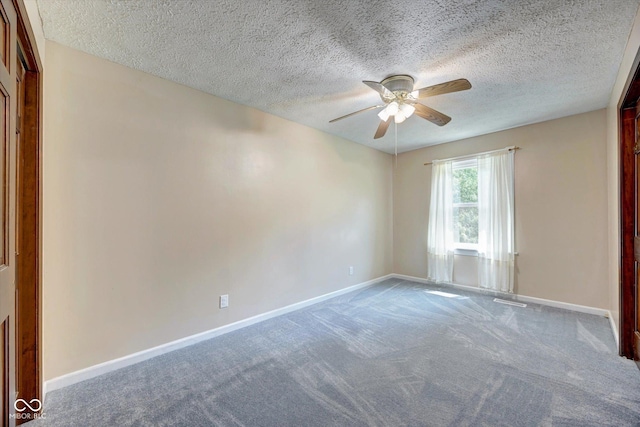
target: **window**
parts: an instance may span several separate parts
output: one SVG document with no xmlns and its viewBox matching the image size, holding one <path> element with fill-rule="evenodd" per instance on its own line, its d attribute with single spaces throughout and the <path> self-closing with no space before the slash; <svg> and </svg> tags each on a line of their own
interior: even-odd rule
<svg viewBox="0 0 640 427">
<path fill-rule="evenodd" d="M 515 262 L 514 213 L 514 147 L 508 147 L 504 149 L 481 153 L 476 158 L 437 160 L 432 161 L 431 193 L 427 239 L 427 269 L 428 278 L 436 282 L 451 282 L 453 277 L 454 253 L 474 255 L 478 256 L 478 283 L 479 287 L 506 292 L 513 292 Z"/>
<path fill-rule="evenodd" d="M 456 249 L 471 250 L 477 250 L 478 246 L 478 178 L 477 159 L 473 159 L 453 162 L 452 167 L 453 215 L 453 238 Z"/>
</svg>

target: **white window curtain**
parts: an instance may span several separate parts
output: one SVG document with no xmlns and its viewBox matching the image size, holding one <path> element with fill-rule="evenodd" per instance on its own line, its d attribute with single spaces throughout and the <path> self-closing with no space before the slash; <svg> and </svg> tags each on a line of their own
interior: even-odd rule
<svg viewBox="0 0 640 427">
<path fill-rule="evenodd" d="M 514 256 L 514 151 L 505 151 L 478 156 L 478 221 L 479 225 L 478 248 L 478 270 L 480 287 L 505 292 L 513 292 L 514 280 Z"/>
<path fill-rule="evenodd" d="M 453 179 L 452 166 L 452 161 L 433 161 L 432 173 L 431 193 L 427 241 L 428 269 L 428 279 L 437 282 L 452 282 L 454 253 L 453 240 L 453 198 L 452 183 Z"/>
</svg>

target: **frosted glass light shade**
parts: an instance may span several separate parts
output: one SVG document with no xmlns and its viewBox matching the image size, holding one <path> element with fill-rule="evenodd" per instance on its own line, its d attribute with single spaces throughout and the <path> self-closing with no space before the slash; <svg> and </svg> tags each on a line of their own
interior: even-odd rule
<svg viewBox="0 0 640 427">
<path fill-rule="evenodd" d="M 378 113 L 378 116 L 381 120 L 386 122 L 387 121 L 389 117 L 389 114 L 386 107 L 385 109 L 384 109 Z"/>
<path fill-rule="evenodd" d="M 414 112 L 415 111 L 415 107 L 413 105 L 407 104 L 401 104 L 399 107 L 400 112 L 407 118 L 411 116 Z"/>
<path fill-rule="evenodd" d="M 393 101 L 387 106 L 386 110 L 387 110 L 389 115 L 391 116 L 396 114 L 399 110 L 399 106 L 397 102 Z"/>
<path fill-rule="evenodd" d="M 394 116 L 395 123 L 401 123 L 404 121 L 414 113 L 415 109 L 413 105 L 403 103 L 399 105 L 397 102 L 393 101 L 386 106 L 383 110 L 378 113 L 378 116 L 381 120 L 386 121 L 388 120 L 390 116 Z"/>
<path fill-rule="evenodd" d="M 400 111 L 399 111 L 395 114 L 394 118 L 396 125 L 405 121 L 407 117 Z"/>
</svg>

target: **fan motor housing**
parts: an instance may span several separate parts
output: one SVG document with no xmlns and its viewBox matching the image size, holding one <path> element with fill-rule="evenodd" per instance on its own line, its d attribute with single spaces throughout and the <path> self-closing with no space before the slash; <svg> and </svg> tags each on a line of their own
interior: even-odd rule
<svg viewBox="0 0 640 427">
<path fill-rule="evenodd" d="M 414 80 L 411 76 L 407 75 L 393 75 L 386 78 L 380 82 L 385 87 L 392 92 L 396 94 L 403 93 L 405 94 L 413 91 Z"/>
</svg>

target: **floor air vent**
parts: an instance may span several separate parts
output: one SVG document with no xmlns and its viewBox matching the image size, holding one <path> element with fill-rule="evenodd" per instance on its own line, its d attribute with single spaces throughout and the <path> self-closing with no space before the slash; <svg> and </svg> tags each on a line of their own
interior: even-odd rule
<svg viewBox="0 0 640 427">
<path fill-rule="evenodd" d="M 523 308 L 527 306 L 526 304 L 512 301 L 500 299 L 495 297 L 493 301 L 498 303 L 508 305 L 520 307 L 524 307 Z"/>
</svg>

